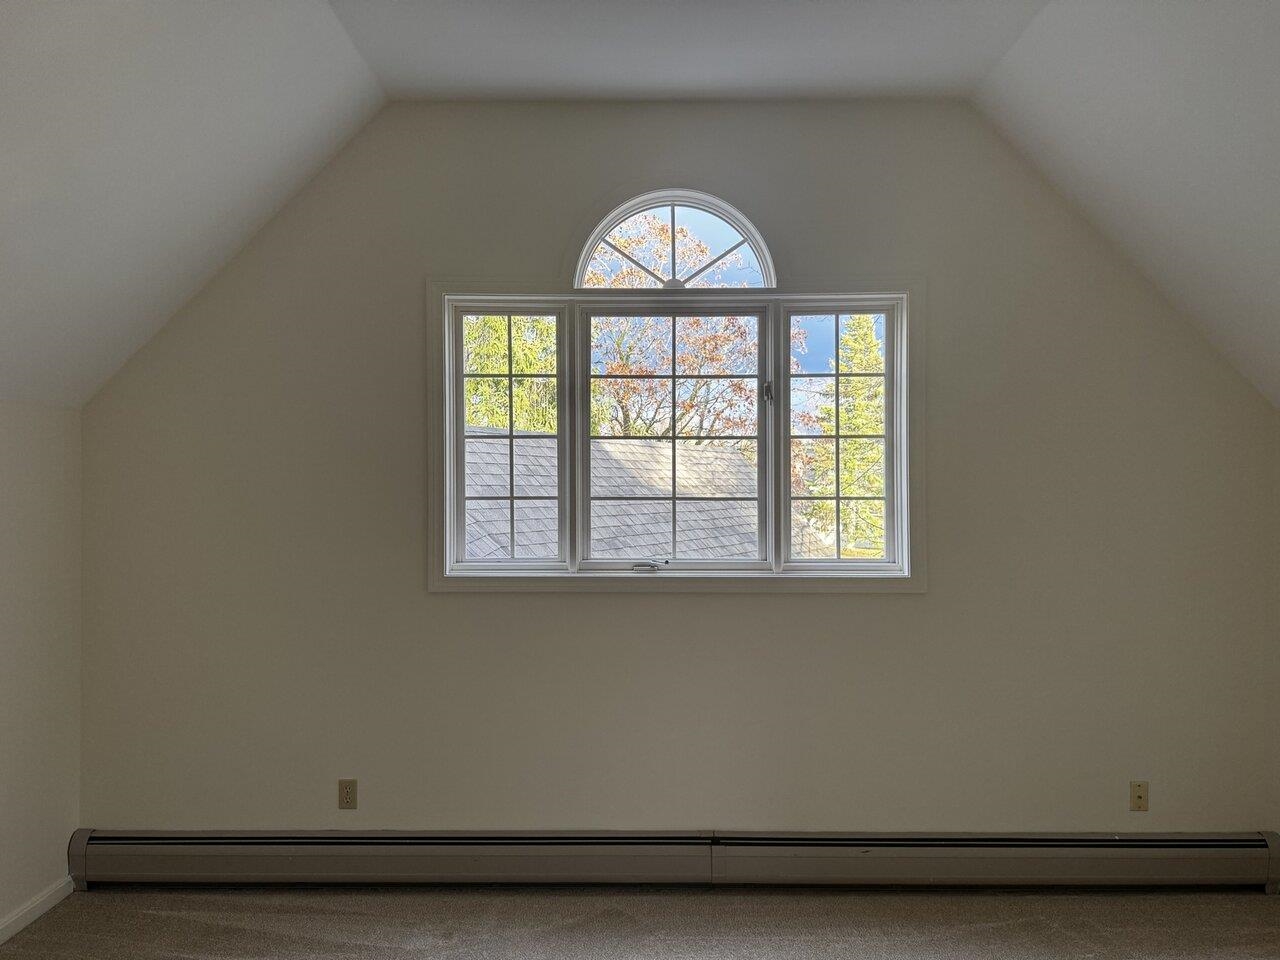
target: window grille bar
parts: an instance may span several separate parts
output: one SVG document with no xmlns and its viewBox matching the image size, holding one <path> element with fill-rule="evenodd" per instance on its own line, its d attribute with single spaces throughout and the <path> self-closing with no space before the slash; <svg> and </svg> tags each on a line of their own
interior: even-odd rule
<svg viewBox="0 0 1280 960">
<path fill-rule="evenodd" d="M 678 428 L 676 403 L 677 399 L 675 370 L 677 361 L 676 350 L 676 321 L 673 316 L 671 326 L 671 400 L 672 404 L 671 473 L 671 555 L 673 559 L 677 558 L 677 509 L 675 501 L 675 493 L 677 489 L 677 468 L 675 438 Z M 674 204 L 671 209 L 672 227 L 672 272 L 674 277 L 675 267 L 675 209 Z"/>
<path fill-rule="evenodd" d="M 666 441 L 672 439 L 683 441 L 709 440 L 714 441 L 753 441 L 758 439 L 759 434 L 747 435 L 728 434 L 704 435 L 676 435 L 673 439 L 670 433 L 658 435 L 593 435 L 588 439 L 595 440 L 646 441 Z M 835 439 L 832 437 L 825 437 L 825 439 Z"/>
<path fill-rule="evenodd" d="M 739 241 L 688 276 L 681 280 L 686 286 L 694 281 L 724 259 L 747 243 L 746 237 Z"/>
<path fill-rule="evenodd" d="M 603 241 L 603 243 L 628 260 L 637 267 L 647 274 L 661 285 L 665 283 L 664 279 L 637 259 L 607 239 Z"/>
<path fill-rule="evenodd" d="M 641 495 L 624 495 L 618 494 L 596 495 L 592 494 L 589 499 L 593 501 L 664 502 L 672 501 L 687 502 L 758 502 L 758 497 L 738 496 L 727 496 L 677 495 L 673 497 L 665 494 Z M 474 496 L 466 499 L 485 500 L 501 499 L 492 497 Z M 535 500 L 549 500 L 544 497 L 526 497 L 520 499 Z M 861 499 L 878 500 L 884 498 L 845 498 L 848 499 Z M 807 498 L 831 500 L 835 498 Z"/>
<path fill-rule="evenodd" d="M 553 373 L 549 374 L 545 373 L 496 374 L 476 373 L 468 373 L 463 375 L 465 379 L 489 379 L 500 380 L 507 379 L 510 375 L 520 379 L 555 379 L 557 375 Z"/>
<path fill-rule="evenodd" d="M 851 501 L 868 501 L 883 502 L 886 498 L 882 496 L 808 496 L 795 495 L 790 498 L 794 501 L 819 502 L 833 502 L 837 499 Z"/>
<path fill-rule="evenodd" d="M 528 502 L 540 502 L 553 503 L 557 502 L 557 498 L 549 495 L 515 495 L 511 497 L 505 497 L 500 495 L 470 494 L 462 498 L 468 501 L 484 501 L 495 502 L 509 499 Z"/>
<path fill-rule="evenodd" d="M 789 433 L 790 439 L 811 440 L 859 439 L 885 439 L 886 434 L 809 434 Z"/>
<path fill-rule="evenodd" d="M 837 438 L 834 452 L 835 474 L 834 481 L 836 497 L 835 518 L 836 559 L 842 558 L 842 516 L 840 502 L 838 498 L 841 491 L 841 469 L 840 444 Z M 840 379 L 836 375 L 835 380 L 834 422 L 836 438 L 840 437 Z M 835 326 L 833 348 L 836 372 L 840 370 L 840 333 L 839 314 L 834 317 Z"/>
<path fill-rule="evenodd" d="M 676 373 L 675 380 L 705 380 L 756 379 L 760 375 L 755 370 L 741 373 L 716 374 L 688 373 Z M 592 372 L 591 376 L 595 380 L 656 380 L 669 379 L 666 375 L 657 373 L 647 374 L 600 374 Z"/>
<path fill-rule="evenodd" d="M 670 223 L 671 275 L 674 279 L 676 275 L 676 226 L 675 222 L 676 216 L 676 209 L 674 203 L 670 207 Z"/>
<path fill-rule="evenodd" d="M 513 497 L 515 488 L 514 479 L 514 425 L 515 415 L 513 393 L 513 378 L 511 374 L 514 368 L 512 324 L 511 316 L 506 316 L 506 325 L 508 356 L 508 438 L 509 454 L 508 471 L 509 475 L 508 500 L 509 524 L 509 552 L 511 559 L 515 559 L 515 506 Z"/>
</svg>

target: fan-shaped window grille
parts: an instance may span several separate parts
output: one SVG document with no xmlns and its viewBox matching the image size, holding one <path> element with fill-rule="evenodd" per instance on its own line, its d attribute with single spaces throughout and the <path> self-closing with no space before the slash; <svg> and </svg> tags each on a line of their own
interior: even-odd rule
<svg viewBox="0 0 1280 960">
<path fill-rule="evenodd" d="M 759 233 L 741 213 L 719 199 L 703 193 L 686 190 L 664 190 L 643 195 L 614 210 L 595 230 L 584 248 L 575 279 L 576 287 L 623 289 L 770 288 L 776 286 L 776 277 L 770 255 Z"/>
</svg>

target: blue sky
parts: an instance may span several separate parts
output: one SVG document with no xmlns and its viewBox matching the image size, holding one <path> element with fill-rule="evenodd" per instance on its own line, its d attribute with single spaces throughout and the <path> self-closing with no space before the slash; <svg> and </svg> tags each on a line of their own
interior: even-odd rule
<svg viewBox="0 0 1280 960">
<path fill-rule="evenodd" d="M 836 328 L 835 315 L 796 315 L 791 318 L 792 329 L 805 331 L 805 350 L 801 354 L 793 345 L 792 356 L 795 372 L 810 373 L 833 373 L 835 368 Z M 881 356 L 884 352 L 884 315 L 878 315 L 874 325 L 875 334 L 880 343 Z"/>
</svg>

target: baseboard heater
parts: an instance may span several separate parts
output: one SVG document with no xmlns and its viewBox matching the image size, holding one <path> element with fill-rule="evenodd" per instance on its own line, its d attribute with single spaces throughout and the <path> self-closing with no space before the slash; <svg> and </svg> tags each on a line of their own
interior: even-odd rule
<svg viewBox="0 0 1280 960">
<path fill-rule="evenodd" d="M 188 832 L 81 830 L 74 833 L 69 849 L 69 870 L 78 891 L 99 883 L 625 883 L 823 885 L 1253 886 L 1280 893 L 1280 833 L 1186 834 L 932 834 L 708 832 Z"/>
</svg>

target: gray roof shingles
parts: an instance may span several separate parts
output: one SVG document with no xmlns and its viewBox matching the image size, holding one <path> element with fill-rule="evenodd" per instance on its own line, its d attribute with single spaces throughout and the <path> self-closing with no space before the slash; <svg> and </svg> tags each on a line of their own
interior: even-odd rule
<svg viewBox="0 0 1280 960">
<path fill-rule="evenodd" d="M 592 555 L 599 557 L 638 558 L 672 556 L 671 502 L 662 500 L 609 500 L 615 497 L 668 497 L 672 491 L 672 445 L 670 439 L 618 439 L 592 440 Z M 676 556 L 682 559 L 754 559 L 757 555 L 758 518 L 756 501 L 722 500 L 677 501 Z M 757 478 L 753 443 L 676 441 L 676 492 L 701 497 L 755 497 Z M 466 441 L 465 482 L 468 497 L 506 497 L 510 473 L 508 441 L 503 433 L 472 429 Z M 467 500 L 466 556 L 475 560 L 504 559 L 511 555 L 509 501 L 499 500 Z M 556 496 L 557 455 L 555 438 L 516 435 L 513 439 L 515 451 L 514 485 L 517 496 Z M 554 558 L 558 544 L 558 510 L 554 498 L 543 501 L 516 501 L 516 558 Z"/>
</svg>

